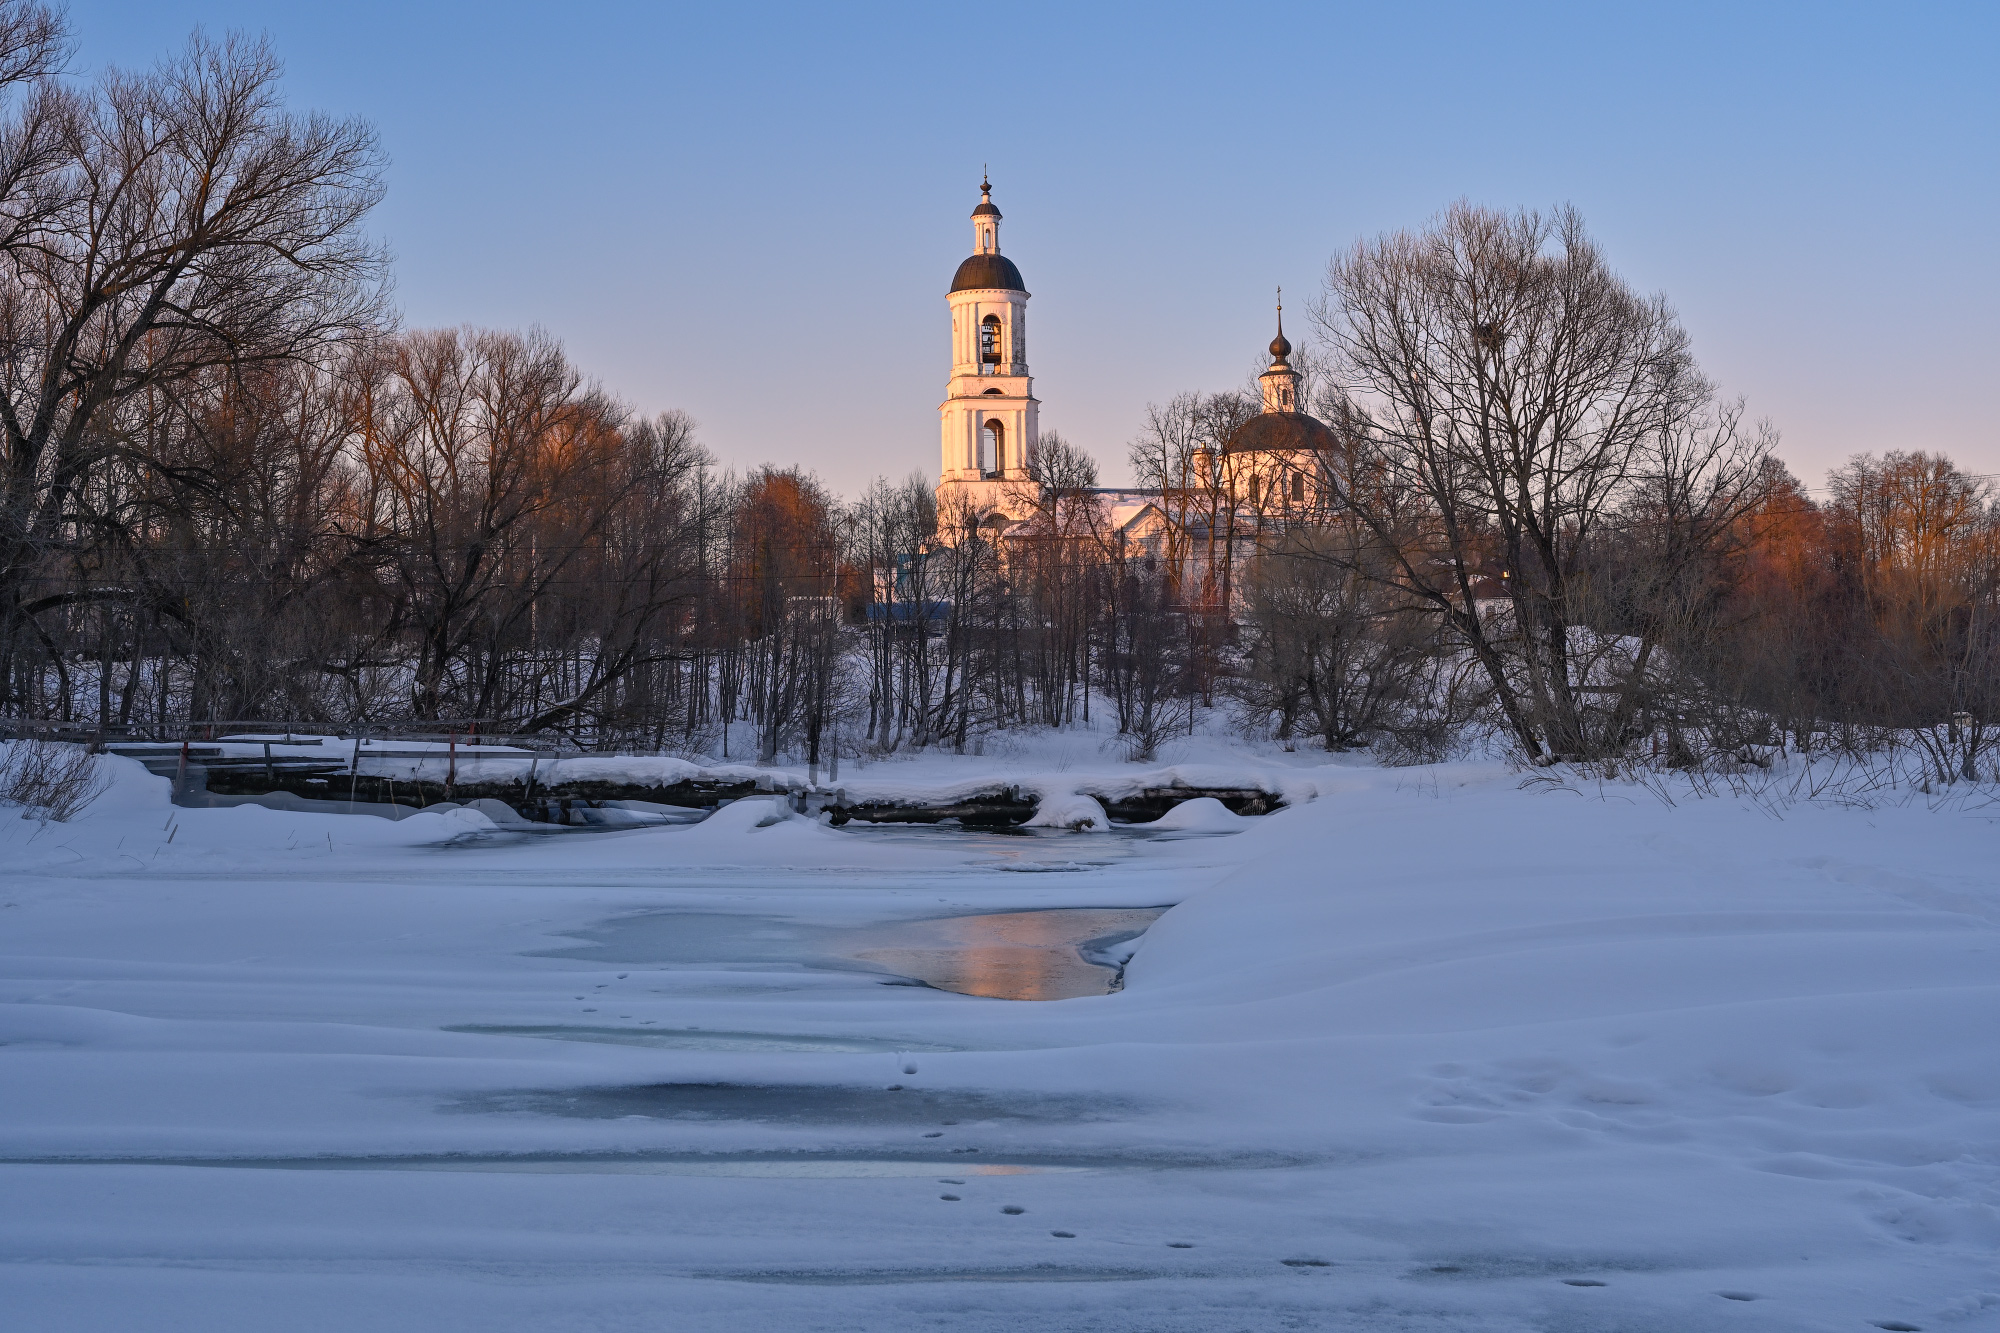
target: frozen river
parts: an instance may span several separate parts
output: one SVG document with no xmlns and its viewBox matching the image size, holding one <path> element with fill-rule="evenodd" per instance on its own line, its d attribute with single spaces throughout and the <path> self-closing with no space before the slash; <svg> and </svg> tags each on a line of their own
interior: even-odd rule
<svg viewBox="0 0 2000 1333">
<path fill-rule="evenodd" d="M 1498 770 L 1464 767 L 1427 784 L 1351 768 L 1319 800 L 1273 817 L 1136 835 L 830 829 L 748 801 L 701 824 L 569 836 L 503 837 L 443 814 L 386 821 L 252 808 L 175 811 L 138 779 L 74 827 L 6 829 L 0 886 L 0 1305 L 27 1330 L 1091 1330 L 1666 1330 L 1989 1329 L 2000 1323 L 1995 970 L 2000 944 L 1985 822 L 1926 810 L 1762 812 L 1526 794 Z"/>
</svg>

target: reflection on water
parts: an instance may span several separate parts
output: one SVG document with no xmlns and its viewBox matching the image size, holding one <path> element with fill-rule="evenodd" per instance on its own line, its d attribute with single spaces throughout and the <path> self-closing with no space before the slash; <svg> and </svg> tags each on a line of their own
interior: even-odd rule
<svg viewBox="0 0 2000 1333">
<path fill-rule="evenodd" d="M 853 955 L 941 989 L 972 995 L 1019 1000 L 1050 1000 L 1108 993 L 1119 981 L 1120 968 L 1086 958 L 1084 949 L 1133 938 L 1149 926 L 1165 908 L 1134 909 L 1060 909 L 929 919 L 876 928 L 883 944 L 857 950 Z"/>
<path fill-rule="evenodd" d="M 544 956 L 711 970 L 783 966 L 888 973 L 961 994 L 1003 999 L 1050 1000 L 1107 994 L 1120 983 L 1120 943 L 1138 937 L 1167 907 L 1060 909 L 967 915 L 886 922 L 857 927 L 821 926 L 765 916 L 665 912 L 636 914 L 573 933 L 594 943 L 584 947 L 549 951 Z"/>
</svg>

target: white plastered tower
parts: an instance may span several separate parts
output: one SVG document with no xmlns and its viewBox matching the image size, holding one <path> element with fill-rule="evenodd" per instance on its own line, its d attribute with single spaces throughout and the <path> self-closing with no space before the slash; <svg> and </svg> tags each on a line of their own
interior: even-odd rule
<svg viewBox="0 0 2000 1333">
<path fill-rule="evenodd" d="M 1038 434 L 1037 408 L 1026 356 L 1025 309 L 1029 296 L 1016 266 L 999 252 L 1001 213 L 991 200 L 989 183 L 982 182 L 982 200 L 971 216 L 975 229 L 975 252 L 958 267 L 948 298 L 952 321 L 952 369 L 946 399 L 940 406 L 941 434 L 940 508 L 963 502 L 979 515 L 1000 513 L 1013 518 L 1028 475 L 1029 456 Z"/>
</svg>

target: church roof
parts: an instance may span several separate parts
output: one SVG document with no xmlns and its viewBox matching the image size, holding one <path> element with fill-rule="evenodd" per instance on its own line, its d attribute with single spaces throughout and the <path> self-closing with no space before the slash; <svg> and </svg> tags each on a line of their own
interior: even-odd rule
<svg viewBox="0 0 2000 1333">
<path fill-rule="evenodd" d="M 984 199 L 973 211 L 971 216 L 975 218 L 986 216 L 1001 217 L 1001 211 L 988 199 Z"/>
<path fill-rule="evenodd" d="M 1300 413 L 1266 412 L 1250 418 L 1234 431 L 1225 445 L 1226 453 L 1267 452 L 1289 452 L 1332 449 L 1337 442 L 1333 432 L 1316 418 Z"/>
<path fill-rule="evenodd" d="M 951 292 L 988 289 L 1026 291 L 1020 272 L 1012 261 L 997 253 L 971 255 L 958 268 L 950 288 Z"/>
</svg>

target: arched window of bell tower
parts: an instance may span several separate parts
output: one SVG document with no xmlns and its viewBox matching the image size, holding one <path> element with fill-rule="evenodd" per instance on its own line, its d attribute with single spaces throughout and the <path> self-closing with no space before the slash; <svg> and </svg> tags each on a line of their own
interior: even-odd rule
<svg viewBox="0 0 2000 1333">
<path fill-rule="evenodd" d="M 983 476 L 990 477 L 999 476 L 1004 467 L 1005 453 L 1005 427 L 999 420 L 988 420 L 982 428 L 980 450 L 980 470 Z"/>
<path fill-rule="evenodd" d="M 988 315 L 981 321 L 979 357 L 981 367 L 997 366 L 1002 362 L 1001 346 L 1003 327 L 998 315 Z"/>
</svg>

